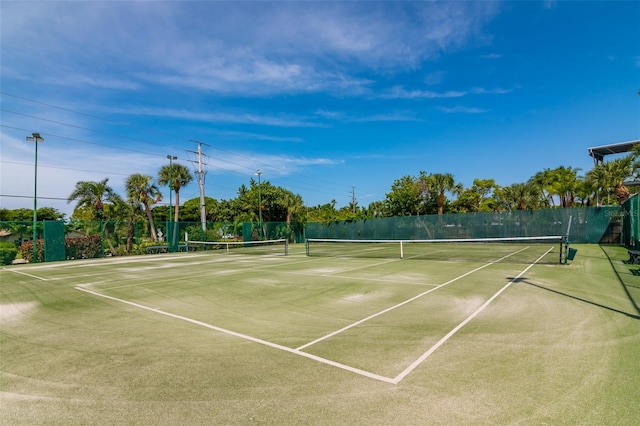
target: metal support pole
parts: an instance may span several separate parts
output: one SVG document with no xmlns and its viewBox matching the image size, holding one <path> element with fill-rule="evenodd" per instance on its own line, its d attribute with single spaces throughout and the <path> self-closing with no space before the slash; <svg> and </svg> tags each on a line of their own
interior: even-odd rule
<svg viewBox="0 0 640 426">
<path fill-rule="evenodd" d="M 35 141 L 35 150 L 34 173 L 34 196 L 33 219 L 33 252 L 32 263 L 37 263 L 37 170 L 38 148 L 38 142 L 44 142 L 44 140 L 39 133 L 32 133 L 32 136 L 25 137 L 27 141 Z"/>
<path fill-rule="evenodd" d="M 262 172 L 259 168 L 256 172 L 256 174 L 258 177 L 258 195 L 259 201 L 258 205 L 259 213 L 259 234 L 261 239 L 265 239 L 263 238 L 262 219 L 262 212 L 261 191 L 261 176 Z"/>
</svg>

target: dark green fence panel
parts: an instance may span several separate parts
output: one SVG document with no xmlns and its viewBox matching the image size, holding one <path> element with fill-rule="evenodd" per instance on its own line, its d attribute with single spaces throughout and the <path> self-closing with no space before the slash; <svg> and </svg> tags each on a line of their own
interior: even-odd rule
<svg viewBox="0 0 640 426">
<path fill-rule="evenodd" d="M 622 234 L 623 244 L 628 247 L 636 250 L 640 250 L 640 194 L 636 194 L 624 203 L 621 210 L 622 222 Z"/>
<path fill-rule="evenodd" d="M 602 207 L 600 208 L 582 208 L 548 209 L 533 211 L 489 212 L 397 217 L 321 223 L 308 223 L 305 232 L 307 238 L 353 239 L 396 240 L 463 239 L 474 238 L 507 238 L 549 236 L 565 236 L 571 223 L 569 241 L 575 243 L 620 243 L 620 232 L 619 207 Z"/>
<path fill-rule="evenodd" d="M 64 223 L 60 221 L 44 221 L 44 258 L 45 262 L 58 261 L 66 259 L 65 246 L 65 236 Z"/>
</svg>

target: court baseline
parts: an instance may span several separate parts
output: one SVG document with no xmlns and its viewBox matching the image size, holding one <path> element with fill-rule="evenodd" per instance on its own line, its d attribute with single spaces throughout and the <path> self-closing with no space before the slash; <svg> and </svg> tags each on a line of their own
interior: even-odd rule
<svg viewBox="0 0 640 426">
<path fill-rule="evenodd" d="M 470 321 L 483 311 L 488 305 L 552 250 L 552 248 L 527 267 L 498 291 L 480 307 L 468 317 L 455 327 L 420 357 L 399 374 L 392 378 L 377 374 L 314 355 L 301 350 L 371 319 L 404 305 L 442 287 L 518 253 L 525 248 L 474 269 L 463 274 L 438 286 L 391 307 L 356 322 L 348 326 L 308 343 L 297 348 L 292 348 L 233 331 L 190 318 L 168 312 L 104 294 L 84 288 L 90 284 L 76 286 L 75 289 L 98 297 L 104 298 L 145 310 L 184 321 L 229 335 L 237 337 L 280 350 L 314 360 L 318 362 L 358 374 L 376 380 L 392 384 L 398 384 L 409 374 L 422 363 L 434 352 Z"/>
</svg>

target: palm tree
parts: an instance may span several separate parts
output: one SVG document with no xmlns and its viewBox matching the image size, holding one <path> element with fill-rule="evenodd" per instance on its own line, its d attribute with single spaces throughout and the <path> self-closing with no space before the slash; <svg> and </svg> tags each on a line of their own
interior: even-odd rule
<svg viewBox="0 0 640 426">
<path fill-rule="evenodd" d="M 449 173 L 443 174 L 438 173 L 430 175 L 430 181 L 432 190 L 437 193 L 438 214 L 441 215 L 443 214 L 444 206 L 446 199 L 445 192 L 459 193 L 462 189 L 461 185 L 455 183 L 453 175 Z"/>
<path fill-rule="evenodd" d="M 590 171 L 587 174 L 587 178 L 591 185 L 596 188 L 596 195 L 603 191 L 607 196 L 607 204 L 609 204 L 609 199 L 610 195 L 614 195 L 620 205 L 629 198 L 630 194 L 629 190 L 624 184 L 625 180 L 633 175 L 634 169 L 634 156 L 630 155 L 615 160 L 598 164 Z"/>
<path fill-rule="evenodd" d="M 112 244 L 106 223 L 102 223 L 107 218 L 105 212 L 105 205 L 109 205 L 114 206 L 123 202 L 121 197 L 108 185 L 108 178 L 99 182 L 87 181 L 78 181 L 73 191 L 69 196 L 67 202 L 77 201 L 76 209 L 84 207 L 91 209 L 93 218 L 101 221 L 107 242 L 114 257 L 117 253 Z"/>
<path fill-rule="evenodd" d="M 581 169 L 574 169 L 571 167 L 566 168 L 562 166 L 553 171 L 554 177 L 554 181 L 551 187 L 552 189 L 552 194 L 558 195 L 561 207 L 565 208 L 568 207 L 574 207 L 575 203 L 576 191 L 578 187 L 578 183 L 577 172 Z"/>
<path fill-rule="evenodd" d="M 158 202 L 162 199 L 162 195 L 158 187 L 153 182 L 152 176 L 137 173 L 129 176 L 126 181 L 125 185 L 129 202 L 134 206 L 143 206 L 149 222 L 150 230 L 152 241 L 157 241 L 157 237 L 150 206 Z"/>
<path fill-rule="evenodd" d="M 544 170 L 535 174 L 531 180 L 532 183 L 538 186 L 541 190 L 544 196 L 550 201 L 552 206 L 555 207 L 555 203 L 553 195 L 554 185 L 557 181 L 557 177 L 555 171 L 548 168 L 545 168 Z"/>
<path fill-rule="evenodd" d="M 180 189 L 192 182 L 193 176 L 186 166 L 176 163 L 172 163 L 169 165 L 162 166 L 158 173 L 158 184 L 162 186 L 168 185 L 170 190 L 175 191 L 175 199 L 174 222 L 178 223 L 180 202 Z"/>
<path fill-rule="evenodd" d="M 610 162 L 611 164 L 611 183 L 619 205 L 622 205 L 630 196 L 630 191 L 624 184 L 625 180 L 633 175 L 634 166 L 633 165 L 634 157 L 631 155 L 625 157 L 616 159 Z"/>
<path fill-rule="evenodd" d="M 530 181 L 526 183 L 517 183 L 501 188 L 497 193 L 500 203 L 504 207 L 508 210 L 523 210 L 541 208 L 544 204 L 548 204 L 547 198 L 543 195 L 539 186 Z"/>
<path fill-rule="evenodd" d="M 595 194 L 596 198 L 596 205 L 599 206 L 601 205 L 600 195 L 604 192 L 607 197 L 607 204 L 609 204 L 609 194 L 608 190 L 609 186 L 609 178 L 606 163 L 599 163 L 592 169 L 587 173 L 586 178 L 586 182 L 588 186 L 592 188 Z"/>
<path fill-rule="evenodd" d="M 299 217 L 304 211 L 304 204 L 303 200 L 301 196 L 297 194 L 285 193 L 285 201 L 287 209 L 287 218 L 286 216 L 287 227 L 289 227 L 294 217 Z"/>
<path fill-rule="evenodd" d="M 173 244 L 175 243 L 177 234 L 180 203 L 180 189 L 190 183 L 194 178 L 186 166 L 176 163 L 171 162 L 170 164 L 162 167 L 161 168 L 158 173 L 158 183 L 163 186 L 169 185 L 169 191 L 174 190 L 175 194 L 175 202 L 173 230 L 171 240 Z"/>
</svg>

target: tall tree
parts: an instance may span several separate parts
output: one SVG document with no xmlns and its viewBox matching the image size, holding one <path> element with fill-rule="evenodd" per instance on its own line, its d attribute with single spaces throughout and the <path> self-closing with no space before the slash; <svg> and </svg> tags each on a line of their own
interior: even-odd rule
<svg viewBox="0 0 640 426">
<path fill-rule="evenodd" d="M 446 193 L 449 192 L 457 195 L 462 189 L 461 184 L 456 184 L 453 175 L 449 173 L 443 174 L 437 173 L 430 175 L 431 188 L 437 195 L 438 214 L 442 215 L 444 211 L 444 206 L 446 202 Z"/>
<path fill-rule="evenodd" d="M 121 198 L 108 184 L 108 177 L 99 182 L 87 181 L 78 181 L 73 191 L 69 196 L 67 202 L 77 201 L 76 208 L 88 207 L 92 210 L 93 218 L 102 222 L 108 219 L 105 212 L 105 205 L 116 205 L 123 202 Z M 102 225 L 111 252 L 114 257 L 117 253 L 112 244 L 108 228 L 104 222 Z"/>
<path fill-rule="evenodd" d="M 302 220 L 302 214 L 305 212 L 303 199 L 300 195 L 291 193 L 288 191 L 282 193 L 285 198 L 284 201 L 287 208 L 287 215 L 286 219 L 287 227 L 290 227 L 291 223 L 294 219 Z"/>
<path fill-rule="evenodd" d="M 548 199 L 553 207 L 555 207 L 554 193 L 553 195 L 554 185 L 556 182 L 556 175 L 555 171 L 548 168 L 546 168 L 542 171 L 538 172 L 532 177 L 531 182 L 539 187 L 542 192 L 543 196 Z"/>
<path fill-rule="evenodd" d="M 492 194 L 498 187 L 494 179 L 474 179 L 472 186 L 459 192 L 457 199 L 452 203 L 457 212 L 478 212 L 483 211 L 488 212 L 495 211 L 496 207 L 496 202 Z"/>
<path fill-rule="evenodd" d="M 564 208 L 569 207 L 574 207 L 575 205 L 576 192 L 578 188 L 579 181 L 578 180 L 577 174 L 580 169 L 562 166 L 554 169 L 554 181 L 552 185 L 552 193 L 558 196 L 560 202 L 560 206 Z"/>
<path fill-rule="evenodd" d="M 149 224 L 152 241 L 157 241 L 157 236 L 151 211 L 151 205 L 157 203 L 162 199 L 162 195 L 158 187 L 153 182 L 152 176 L 137 173 L 129 176 L 126 181 L 125 185 L 129 202 L 134 206 L 138 205 L 138 206 L 142 205 L 147 216 Z"/>
<path fill-rule="evenodd" d="M 175 191 L 175 197 L 174 222 L 179 222 L 180 194 L 180 189 L 193 181 L 193 176 L 187 167 L 178 163 L 172 163 L 168 165 L 162 166 L 158 173 L 158 183 L 162 186 L 169 186 L 169 189 Z"/>
<path fill-rule="evenodd" d="M 610 162 L 611 166 L 610 170 L 611 182 L 618 204 L 621 205 L 630 197 L 630 192 L 624 183 L 627 179 L 632 177 L 634 168 L 633 165 L 634 159 L 632 155 L 630 155 L 625 157 L 616 159 Z"/>
<path fill-rule="evenodd" d="M 392 185 L 390 192 L 386 194 L 386 198 L 385 203 L 389 212 L 393 216 L 419 215 L 425 213 L 425 194 L 428 194 L 429 188 L 429 183 L 425 174 L 421 171 L 421 177 L 418 178 L 408 175 L 396 180 Z"/>
<path fill-rule="evenodd" d="M 548 200 L 542 192 L 539 186 L 530 181 L 525 183 L 516 183 L 496 190 L 496 196 L 500 205 L 507 210 L 532 210 L 548 206 Z"/>
<path fill-rule="evenodd" d="M 600 163 L 587 173 L 587 180 L 595 189 L 598 200 L 600 204 L 600 195 L 606 195 L 607 199 L 607 204 L 610 204 L 610 195 L 615 196 L 618 204 L 621 204 L 629 198 L 630 192 L 624 184 L 626 179 L 632 177 L 634 173 L 634 156 L 630 155 L 612 161 Z"/>
</svg>

